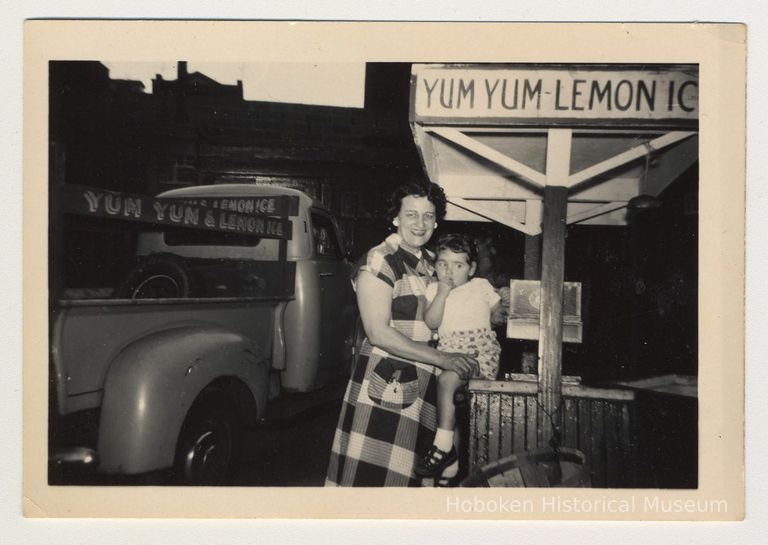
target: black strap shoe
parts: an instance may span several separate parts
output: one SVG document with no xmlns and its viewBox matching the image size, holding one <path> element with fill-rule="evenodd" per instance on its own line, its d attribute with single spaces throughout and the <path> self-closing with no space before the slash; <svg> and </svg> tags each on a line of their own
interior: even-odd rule
<svg viewBox="0 0 768 545">
<path fill-rule="evenodd" d="M 425 455 L 417 464 L 414 470 L 415 474 L 423 478 L 437 477 L 441 474 L 443 470 L 457 460 L 458 456 L 455 447 L 452 447 L 449 453 L 440 449 L 433 444 Z"/>
</svg>

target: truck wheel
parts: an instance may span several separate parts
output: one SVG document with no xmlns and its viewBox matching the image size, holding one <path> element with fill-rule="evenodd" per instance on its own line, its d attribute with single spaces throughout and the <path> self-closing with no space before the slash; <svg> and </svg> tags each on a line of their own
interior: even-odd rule
<svg viewBox="0 0 768 545">
<path fill-rule="evenodd" d="M 177 447 L 175 473 L 180 484 L 195 485 L 218 485 L 230 483 L 239 463 L 241 446 L 241 425 L 235 404 L 221 391 L 211 391 L 202 394 L 190 410 L 182 427 Z"/>
<path fill-rule="evenodd" d="M 115 292 L 115 298 L 142 299 L 167 298 L 179 298 L 186 297 L 189 292 L 189 281 L 187 275 L 181 265 L 171 258 L 163 255 L 151 255 L 147 259 L 131 270 L 126 278 Z"/>
</svg>

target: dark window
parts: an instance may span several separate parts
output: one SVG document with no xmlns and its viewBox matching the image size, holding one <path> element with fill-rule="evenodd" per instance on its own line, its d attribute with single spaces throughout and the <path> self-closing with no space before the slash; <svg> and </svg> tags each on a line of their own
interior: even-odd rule
<svg viewBox="0 0 768 545">
<path fill-rule="evenodd" d="M 325 215 L 312 212 L 313 236 L 316 254 L 323 257 L 330 257 L 339 259 L 343 258 L 342 252 L 339 245 L 337 233 L 334 225 L 329 217 Z"/>
</svg>

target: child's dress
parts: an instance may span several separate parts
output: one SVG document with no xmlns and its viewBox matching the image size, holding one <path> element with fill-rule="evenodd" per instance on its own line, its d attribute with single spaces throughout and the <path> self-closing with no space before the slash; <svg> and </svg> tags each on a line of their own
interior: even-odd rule
<svg viewBox="0 0 768 545">
<path fill-rule="evenodd" d="M 501 349 L 496 336 L 491 328 L 490 319 L 490 311 L 501 299 L 488 281 L 483 278 L 473 278 L 468 282 L 451 290 L 446 300 L 442 321 L 438 329 L 439 339 L 438 349 L 442 351 L 472 354 L 476 353 L 481 377 L 490 380 L 495 379 L 499 369 L 499 358 Z M 425 295 L 430 304 L 437 294 L 437 281 L 427 287 Z"/>
</svg>

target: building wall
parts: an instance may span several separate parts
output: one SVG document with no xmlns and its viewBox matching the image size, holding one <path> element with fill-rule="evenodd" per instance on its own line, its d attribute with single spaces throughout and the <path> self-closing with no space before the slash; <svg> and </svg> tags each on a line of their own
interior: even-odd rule
<svg viewBox="0 0 768 545">
<path fill-rule="evenodd" d="M 222 85 L 200 73 L 188 73 L 184 63 L 180 63 L 178 80 L 154 79 L 152 94 L 144 93 L 139 82 L 110 80 L 106 66 L 94 61 L 65 61 L 50 64 L 50 125 L 52 180 L 143 194 L 155 194 L 169 189 L 191 185 L 230 182 L 280 184 L 301 189 L 323 201 L 340 216 L 353 254 L 362 251 L 357 241 L 378 224 L 375 219 L 384 192 L 403 177 L 418 173 L 421 167 L 408 124 L 406 109 L 393 109 L 381 100 L 364 109 L 248 101 L 242 99 L 242 85 Z M 408 79 L 389 80 L 391 86 L 408 86 Z M 373 80 L 379 88 L 388 71 Z M 375 67 L 367 72 L 377 74 Z"/>
</svg>

